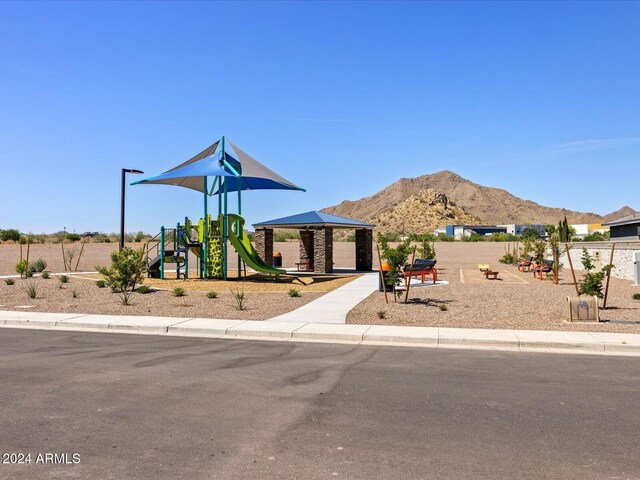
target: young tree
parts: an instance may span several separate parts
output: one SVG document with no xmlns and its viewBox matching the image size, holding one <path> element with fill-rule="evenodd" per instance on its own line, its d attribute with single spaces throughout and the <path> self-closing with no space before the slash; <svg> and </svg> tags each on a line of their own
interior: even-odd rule
<svg viewBox="0 0 640 480">
<path fill-rule="evenodd" d="M 109 269 L 103 266 L 96 266 L 96 270 L 104 276 L 106 284 L 110 287 L 113 292 L 117 293 L 120 297 L 123 305 L 129 305 L 131 296 L 135 290 L 136 284 L 141 283 L 143 279 L 143 275 L 146 271 L 145 259 L 143 250 L 134 250 L 128 247 L 118 251 L 112 251 L 111 256 L 112 263 Z"/>
<path fill-rule="evenodd" d="M 379 233 L 377 239 L 382 251 L 382 258 L 386 260 L 389 266 L 389 271 L 385 274 L 389 281 L 393 285 L 394 301 L 400 293 L 396 289 L 396 288 L 400 281 L 402 271 L 408 260 L 409 255 L 411 251 L 410 241 L 408 238 L 399 244 L 394 248 L 390 247 L 387 239 Z"/>
</svg>

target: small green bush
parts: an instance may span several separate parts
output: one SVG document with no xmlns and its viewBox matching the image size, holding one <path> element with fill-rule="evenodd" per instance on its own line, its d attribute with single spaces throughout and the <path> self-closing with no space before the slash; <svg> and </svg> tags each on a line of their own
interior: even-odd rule
<svg viewBox="0 0 640 480">
<path fill-rule="evenodd" d="M 13 279 L 9 278 L 7 279 L 5 279 L 5 283 L 10 286 L 15 284 L 15 281 Z"/>
<path fill-rule="evenodd" d="M 147 294 L 151 292 L 152 291 L 150 287 L 146 285 L 142 285 L 137 288 L 136 292 L 142 294 Z"/>
<path fill-rule="evenodd" d="M 98 288 L 105 288 L 106 286 L 106 281 L 101 279 L 99 281 L 98 279 L 95 283 Z"/>
<path fill-rule="evenodd" d="M 206 295 L 208 299 L 216 299 L 218 296 L 217 292 L 213 291 L 209 291 Z"/>
<path fill-rule="evenodd" d="M 29 281 L 25 288 L 27 295 L 30 299 L 35 299 L 37 296 L 37 285 L 34 281 Z"/>
<path fill-rule="evenodd" d="M 29 264 L 26 259 L 25 261 L 24 259 L 16 263 L 15 268 L 16 273 L 20 274 L 21 278 L 25 278 L 27 275 L 29 271 Z"/>
<path fill-rule="evenodd" d="M 184 289 L 180 287 L 175 287 L 172 292 L 172 295 L 176 297 L 182 297 L 186 294 Z"/>
<path fill-rule="evenodd" d="M 59 279 L 60 284 L 66 284 L 69 282 L 70 278 L 69 276 L 65 275 L 61 275 L 58 277 Z"/>
<path fill-rule="evenodd" d="M 634 293 L 632 297 L 635 300 L 640 300 L 640 293 Z"/>
<path fill-rule="evenodd" d="M 381 311 L 376 312 L 379 319 L 385 319 L 386 317 L 386 312 L 381 310 Z"/>
<path fill-rule="evenodd" d="M 236 308 L 241 311 L 246 309 L 246 305 L 245 305 L 247 297 L 243 289 L 241 290 L 239 289 L 235 292 L 231 291 L 236 301 Z"/>
<path fill-rule="evenodd" d="M 131 296 L 135 290 L 137 284 L 141 283 L 142 277 L 146 270 L 145 256 L 142 249 L 136 250 L 126 247 L 119 251 L 117 250 L 111 253 L 111 266 L 108 268 L 98 265 L 95 269 L 104 276 L 106 285 L 110 287 L 111 291 L 119 295 L 123 305 L 129 305 Z"/>
<path fill-rule="evenodd" d="M 45 271 L 43 271 L 41 275 L 41 278 L 46 280 L 50 278 L 50 276 L 49 272 Z"/>
<path fill-rule="evenodd" d="M 447 311 L 448 309 L 447 305 L 445 304 L 439 304 L 439 307 L 440 311 Z"/>
<path fill-rule="evenodd" d="M 288 292 L 288 296 L 291 297 L 299 297 L 301 296 L 299 290 L 295 289 L 296 288 L 291 288 Z"/>
<path fill-rule="evenodd" d="M 66 240 L 73 242 L 76 242 L 80 240 L 81 238 L 82 237 L 78 234 L 74 233 L 67 233 L 66 238 Z"/>
</svg>

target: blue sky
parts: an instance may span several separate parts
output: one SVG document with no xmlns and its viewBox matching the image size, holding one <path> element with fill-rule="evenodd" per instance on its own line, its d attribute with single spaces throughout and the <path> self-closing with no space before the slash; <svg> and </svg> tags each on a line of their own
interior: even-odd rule
<svg viewBox="0 0 640 480">
<path fill-rule="evenodd" d="M 513 3 L 343 2 L 321 3 L 181 3 L 1 2 L 0 7 L 0 228 L 16 227 L 26 231 L 118 230 L 120 167 L 139 168 L 152 175 L 179 164 L 223 135 L 308 192 L 250 192 L 243 196 L 243 211 L 248 224 L 367 196 L 402 177 L 411 177 L 448 169 L 480 184 L 499 187 L 541 204 L 605 214 L 627 204 L 639 210 L 640 146 L 640 3 Z M 195 192 L 165 186 L 138 186 L 127 188 L 127 230 L 157 231 L 161 224 L 170 225 L 187 215 L 199 218 L 202 198 Z"/>
</svg>

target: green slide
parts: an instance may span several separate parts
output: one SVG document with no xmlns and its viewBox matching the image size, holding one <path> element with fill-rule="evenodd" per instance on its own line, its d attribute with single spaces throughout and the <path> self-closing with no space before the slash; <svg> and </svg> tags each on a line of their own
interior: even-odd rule
<svg viewBox="0 0 640 480">
<path fill-rule="evenodd" d="M 275 268 L 269 265 L 262 260 L 253 247 L 248 237 L 244 234 L 241 239 L 236 235 L 237 222 L 240 222 L 240 231 L 243 231 L 245 221 L 240 215 L 234 214 L 228 214 L 229 227 L 228 238 L 238 254 L 249 267 L 256 271 L 274 275 L 286 274 L 285 270 Z M 222 216 L 219 217 L 220 229 L 222 232 Z"/>
</svg>

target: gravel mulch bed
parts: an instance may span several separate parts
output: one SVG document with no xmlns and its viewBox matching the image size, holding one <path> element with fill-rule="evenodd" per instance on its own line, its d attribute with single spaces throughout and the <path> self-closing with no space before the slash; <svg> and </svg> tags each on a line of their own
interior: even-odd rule
<svg viewBox="0 0 640 480">
<path fill-rule="evenodd" d="M 504 247 L 498 244 L 457 243 L 438 248 L 438 264 L 439 280 L 447 280 L 450 284 L 436 287 L 411 288 L 410 293 L 410 304 L 394 303 L 390 295 L 390 304 L 386 305 L 383 293 L 374 293 L 349 313 L 347 323 L 446 327 L 586 331 L 640 333 L 640 301 L 631 299 L 640 289 L 629 281 L 611 278 L 607 310 L 601 310 L 601 319 L 609 321 L 596 324 L 563 322 L 567 316 L 567 296 L 576 296 L 569 269 L 562 270 L 559 286 L 547 280 L 534 280 L 532 274 L 518 272 L 516 268 L 499 264 L 496 260 L 502 255 Z M 477 263 L 490 263 L 493 268 L 500 270 L 501 281 L 486 280 L 477 273 Z M 385 318 L 380 319 L 377 312 L 384 312 Z"/>
<path fill-rule="evenodd" d="M 75 277 L 70 278 L 69 283 L 62 285 L 56 276 L 47 280 L 40 278 L 20 280 L 16 279 L 14 285 L 7 285 L 4 281 L 0 281 L 0 309 L 51 312 L 127 315 L 147 315 L 177 317 L 219 318 L 228 319 L 261 320 L 289 312 L 321 296 L 322 292 L 302 291 L 300 297 L 289 297 L 286 291 L 267 293 L 247 292 L 246 310 L 237 310 L 234 295 L 227 289 L 208 288 L 204 291 L 188 291 L 184 297 L 174 297 L 170 291 L 156 291 L 146 294 L 133 294 L 130 306 L 123 306 L 117 294 L 112 294 L 109 288 L 98 288 L 93 280 Z M 25 289 L 31 283 L 37 287 L 37 298 L 29 299 Z M 214 290 L 219 294 L 216 299 L 207 299 L 206 292 Z M 15 308 L 19 306 L 31 306 L 34 308 L 25 309 Z M 72 295 L 75 290 L 76 298 Z"/>
</svg>

